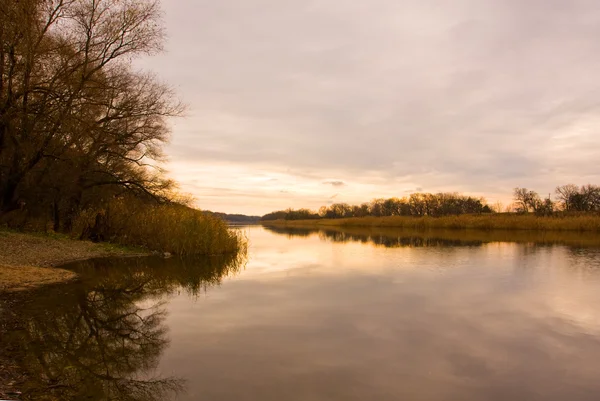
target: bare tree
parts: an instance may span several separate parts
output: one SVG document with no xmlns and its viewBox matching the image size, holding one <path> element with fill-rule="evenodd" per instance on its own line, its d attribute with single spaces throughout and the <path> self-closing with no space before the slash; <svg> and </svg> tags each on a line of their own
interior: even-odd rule
<svg viewBox="0 0 600 401">
<path fill-rule="evenodd" d="M 527 213 L 531 211 L 536 211 L 542 205 L 542 201 L 538 194 L 534 191 L 531 191 L 526 188 L 522 188 L 516 187 L 513 193 L 517 212 L 522 213 Z"/>
<path fill-rule="evenodd" d="M 45 186 L 46 202 L 64 214 L 66 223 L 82 205 L 87 193 L 110 190 L 114 193 L 129 190 L 153 197 L 169 188 L 170 183 L 153 164 L 162 159 L 161 146 L 168 138 L 167 118 L 179 114 L 183 109 L 174 99 L 172 91 L 149 74 L 133 73 L 130 64 L 131 59 L 142 54 L 153 54 L 161 49 L 163 30 L 158 2 L 154 0 L 7 0 L 0 3 L 0 215 L 16 208 L 29 196 L 39 203 L 39 186 Z M 43 209 L 50 205 L 39 205 Z"/>
<path fill-rule="evenodd" d="M 572 184 L 569 184 L 556 187 L 555 193 L 558 201 L 562 209 L 566 211 L 570 211 L 572 209 L 573 205 L 572 206 L 574 196 L 579 193 L 579 186 Z"/>
</svg>

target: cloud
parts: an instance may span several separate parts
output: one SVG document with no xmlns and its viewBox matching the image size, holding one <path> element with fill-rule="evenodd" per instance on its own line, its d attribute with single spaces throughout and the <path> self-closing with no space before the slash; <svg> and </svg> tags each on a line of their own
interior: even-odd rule
<svg viewBox="0 0 600 401">
<path fill-rule="evenodd" d="M 334 187 L 341 187 L 347 185 L 342 181 L 326 181 L 322 184 L 330 185 Z"/>
<path fill-rule="evenodd" d="M 167 150 L 177 168 L 170 168 L 175 179 L 188 175 L 181 167 L 229 166 L 210 177 L 200 176 L 195 179 L 226 182 L 261 196 L 272 183 L 253 181 L 253 187 L 230 175 L 232 170 L 286 175 L 276 183 L 295 189 L 296 198 L 281 200 L 281 208 L 292 202 L 309 204 L 326 196 L 327 189 L 314 187 L 310 180 L 320 183 L 332 176 L 353 186 L 344 192 L 345 201 L 393 195 L 418 186 L 433 192 L 448 190 L 509 198 L 513 186 L 527 186 L 544 193 L 559 184 L 570 182 L 599 182 L 600 135 L 595 131 L 600 121 L 600 83 L 596 77 L 600 65 L 600 11 L 595 0 L 554 1 L 530 0 L 458 0 L 451 2 L 378 0 L 350 3 L 343 0 L 325 0 L 317 3 L 286 0 L 245 0 L 199 1 L 164 2 L 169 39 L 166 54 L 142 63 L 174 86 L 189 107 L 189 118 L 174 121 L 172 143 Z M 231 201 L 225 193 L 220 201 L 224 205 Z"/>
</svg>

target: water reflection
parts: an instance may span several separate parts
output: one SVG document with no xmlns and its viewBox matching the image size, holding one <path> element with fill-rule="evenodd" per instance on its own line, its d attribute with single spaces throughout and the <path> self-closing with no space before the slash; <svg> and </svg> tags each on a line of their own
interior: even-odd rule
<svg viewBox="0 0 600 401">
<path fill-rule="evenodd" d="M 0 339 L 6 359 L 14 360 L 24 377 L 18 385 L 24 400 L 65 400 L 69 399 L 147 401 L 167 399 L 183 389 L 183 381 L 174 377 L 161 377 L 156 371 L 161 354 L 169 343 L 165 323 L 165 301 L 168 295 L 181 290 L 193 295 L 212 285 L 218 284 L 223 277 L 238 272 L 243 261 L 239 258 L 232 256 L 191 260 L 141 258 L 90 261 L 73 266 L 84 277 L 80 283 L 49 288 L 27 294 L 10 308 L 11 316 L 4 316 Z"/>
<path fill-rule="evenodd" d="M 178 394 L 177 401 L 218 401 L 391 400 L 406 399 L 418 401 L 461 400 L 597 401 L 600 388 L 598 373 L 600 346 L 600 247 L 591 246 L 598 238 L 527 233 L 437 232 L 418 233 L 394 230 L 266 230 L 260 227 L 246 228 L 251 246 L 249 262 L 241 272 L 242 259 L 193 261 L 126 259 L 88 263 L 76 267 L 83 279 L 75 285 L 59 286 L 25 296 L 12 309 L 16 330 L 2 332 L 0 352 L 9 350 L 27 376 L 20 386 L 27 400 L 166 400 L 181 390 L 185 378 L 185 393 Z M 0 381 L 3 362 L 0 357 Z"/>
<path fill-rule="evenodd" d="M 251 230 L 251 261 L 246 272 L 191 307 L 184 295 L 170 304 L 169 324 L 173 327 L 172 344 L 160 364 L 193 379 L 182 401 L 205 399 L 218 401 L 391 400 L 437 401 L 442 400 L 477 401 L 481 400 L 596 401 L 600 392 L 600 383 L 597 378 L 600 355 L 600 293 L 600 269 L 594 273 L 591 266 L 600 263 L 598 248 L 526 243 L 486 242 L 478 246 L 406 247 L 373 246 L 373 242 L 333 242 L 332 238 L 304 232 L 299 236 L 280 235 L 259 228 Z"/>
<path fill-rule="evenodd" d="M 357 242 L 390 248 L 401 247 L 429 247 L 452 246 L 479 246 L 492 242 L 507 242 L 530 243 L 550 245 L 558 244 L 571 245 L 581 247 L 600 247 L 600 236 L 592 233 L 550 231 L 546 232 L 535 231 L 499 230 L 490 231 L 478 230 L 409 230 L 397 228 L 373 227 L 325 227 L 321 228 L 272 226 L 263 226 L 267 231 L 292 238 L 297 237 L 308 237 L 316 235 L 323 240 L 342 243 Z"/>
</svg>

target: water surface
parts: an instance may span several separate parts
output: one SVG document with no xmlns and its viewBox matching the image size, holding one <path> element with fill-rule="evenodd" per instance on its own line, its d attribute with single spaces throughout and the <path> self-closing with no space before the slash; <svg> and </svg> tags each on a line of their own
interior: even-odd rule
<svg viewBox="0 0 600 401">
<path fill-rule="evenodd" d="M 25 398 L 36 399 L 51 390 L 65 399 L 157 399 L 238 401 L 251 400 L 513 400 L 600 400 L 600 251 L 595 238 L 513 237 L 519 242 L 508 242 L 511 234 L 433 233 L 418 235 L 389 231 L 354 230 L 349 232 L 245 227 L 251 244 L 247 260 L 215 258 L 191 261 L 151 259 L 106 260 L 71 266 L 82 274 L 82 283 L 46 289 L 35 295 L 43 302 L 22 302 L 17 308 L 20 324 L 5 341 L 22 351 L 20 361 L 32 372 L 25 388 Z"/>
</svg>

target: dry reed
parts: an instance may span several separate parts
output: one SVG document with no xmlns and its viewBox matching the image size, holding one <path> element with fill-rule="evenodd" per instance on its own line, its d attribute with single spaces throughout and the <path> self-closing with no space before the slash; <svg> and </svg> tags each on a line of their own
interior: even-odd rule
<svg viewBox="0 0 600 401">
<path fill-rule="evenodd" d="M 123 245 L 138 246 L 154 251 L 167 252 L 177 255 L 212 255 L 241 252 L 245 252 L 247 246 L 246 240 L 239 231 L 229 228 L 228 224 L 221 219 L 182 205 L 172 204 L 151 205 L 134 200 L 127 200 L 122 199 L 111 202 L 105 210 L 99 211 L 85 211 L 78 218 L 74 227 L 73 234 L 77 236 L 85 235 L 86 230 L 92 230 L 99 233 L 100 239 Z"/>
<path fill-rule="evenodd" d="M 526 230 L 549 231 L 567 231 L 600 232 L 600 215 L 567 215 L 545 216 L 509 214 L 503 214 L 467 215 L 436 217 L 419 217 L 405 216 L 371 217 L 331 219 L 287 221 L 283 220 L 269 221 L 263 221 L 262 224 L 269 225 L 277 225 L 295 227 L 325 227 L 329 226 L 348 227 L 391 227 L 421 230 L 426 229 L 472 229 L 495 230 Z"/>
</svg>

